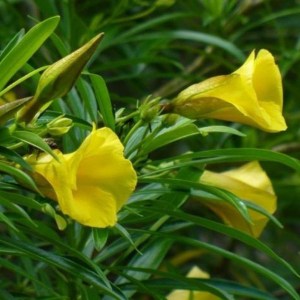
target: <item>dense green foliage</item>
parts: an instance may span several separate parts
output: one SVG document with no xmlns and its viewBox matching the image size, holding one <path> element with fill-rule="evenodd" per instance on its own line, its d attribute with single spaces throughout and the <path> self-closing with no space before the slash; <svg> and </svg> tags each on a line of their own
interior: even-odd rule
<svg viewBox="0 0 300 300">
<path fill-rule="evenodd" d="M 300 245 L 299 201 L 300 193 L 300 148 L 299 137 L 300 107 L 298 103 L 300 55 L 300 12 L 299 1 L 257 0 L 208 0 L 162 1 L 123 0 L 99 1 L 6 0 L 0 2 L 0 126 L 0 299 L 163 299 L 174 289 L 206 290 L 224 299 L 299 299 Z M 41 195 L 30 175 L 31 166 L 21 157 L 32 152 L 43 151 L 52 154 L 51 148 L 44 139 L 43 131 L 49 122 L 62 114 L 73 120 L 73 127 L 67 134 L 54 138 L 57 147 L 65 153 L 77 150 L 94 122 L 99 127 L 108 126 L 116 132 L 125 146 L 125 154 L 133 163 L 139 177 L 138 188 L 120 212 L 117 227 L 100 229 L 85 227 L 63 216 L 52 200 Z M 186 87 L 214 75 L 227 74 L 239 67 L 252 50 L 267 49 L 274 55 L 282 73 L 284 92 L 284 114 L 288 127 L 287 131 L 273 134 L 240 124 L 211 120 L 177 120 L 171 116 L 160 115 L 155 105 L 170 100 Z M 271 179 L 278 198 L 276 215 L 269 223 L 259 240 L 224 224 L 194 197 L 203 192 L 233 204 L 247 220 L 248 216 L 242 201 L 230 193 L 198 182 L 199 176 L 205 168 L 222 171 L 252 160 L 259 160 Z M 32 127 L 15 125 L 14 113 L 27 103 L 35 92 L 41 72 L 49 65 L 73 51 L 101 32 L 105 34 L 95 53 L 69 93 L 53 102 Z M 211 273 L 211 279 L 189 279 L 184 276 L 194 264 Z"/>
</svg>

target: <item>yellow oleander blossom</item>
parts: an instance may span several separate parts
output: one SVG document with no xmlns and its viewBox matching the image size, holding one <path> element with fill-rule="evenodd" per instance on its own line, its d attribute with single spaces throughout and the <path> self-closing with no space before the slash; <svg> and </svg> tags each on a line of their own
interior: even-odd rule
<svg viewBox="0 0 300 300">
<path fill-rule="evenodd" d="M 57 201 L 63 213 L 70 216 L 73 219 L 84 225 L 102 228 L 115 225 L 117 218 L 117 213 L 126 202 L 135 188 L 137 180 L 136 174 L 130 161 L 123 156 L 123 146 L 115 133 L 108 128 L 103 128 L 96 130 L 94 129 L 75 152 L 68 154 L 63 154 L 59 151 L 55 149 L 55 153 L 58 157 L 59 161 L 55 160 L 52 156 L 45 154 L 32 156 L 27 159 L 34 169 L 33 177 L 42 192 L 47 196 Z"/>
<path fill-rule="evenodd" d="M 242 199 L 253 203 L 258 206 L 262 207 L 266 211 L 272 215 L 276 209 L 276 197 L 270 180 L 258 162 L 254 161 L 232 170 L 220 173 L 217 173 L 205 170 L 200 179 L 201 183 L 212 185 L 231 192 Z M 249 209 L 249 214 L 253 224 L 248 224 L 236 209 L 229 204 L 222 201 L 207 199 L 203 199 L 203 203 L 218 215 L 227 224 L 235 228 L 243 231 L 257 238 L 262 232 L 268 221 L 268 218 L 264 215 L 256 211 Z"/>
<path fill-rule="evenodd" d="M 171 111 L 192 119 L 207 118 L 211 118 L 241 123 L 256 127 L 268 132 L 277 132 L 285 130 L 287 127 L 282 113 L 283 99 L 282 85 L 280 72 L 271 53 L 264 49 L 258 52 L 256 58 L 254 50 L 250 55 L 242 66 L 234 72 L 228 75 L 218 76 L 210 78 L 202 82 L 193 85 L 182 91 L 170 105 Z"/>
<path fill-rule="evenodd" d="M 168 299 L 166 300 L 192 300 L 190 299 L 197 300 L 219 300 L 220 298 L 212 294 L 213 293 L 199 291 L 179 290 L 175 290 L 169 294 L 166 298 Z M 199 278 L 206 279 L 210 278 L 210 275 L 199 268 L 195 266 L 188 272 L 187 277 L 190 278 Z"/>
</svg>

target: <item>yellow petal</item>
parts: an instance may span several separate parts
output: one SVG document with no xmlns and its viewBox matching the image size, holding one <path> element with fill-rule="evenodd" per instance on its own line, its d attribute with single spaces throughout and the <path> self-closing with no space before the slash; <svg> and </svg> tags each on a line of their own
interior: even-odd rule
<svg viewBox="0 0 300 300">
<path fill-rule="evenodd" d="M 280 72 L 278 67 L 275 63 L 274 58 L 269 51 L 262 49 L 264 50 L 260 50 L 255 61 L 255 66 L 253 76 L 253 83 L 258 99 L 260 99 L 260 102 L 270 102 L 278 105 L 278 109 L 282 109 L 283 99 L 283 95 L 281 77 Z"/>
<path fill-rule="evenodd" d="M 59 162 L 54 159 L 51 155 L 43 153 L 31 155 L 26 158 L 27 162 L 33 166 L 34 172 L 32 176 L 39 188 L 43 193 L 46 196 L 52 199 L 57 200 L 57 192 L 53 189 L 54 185 L 59 191 L 64 187 L 69 186 L 69 181 L 70 177 L 68 175 L 70 174 L 66 168 L 65 161 L 63 154 L 58 150 L 54 150 L 55 155 L 59 158 Z"/>
<path fill-rule="evenodd" d="M 26 160 L 33 166 L 35 172 L 32 177 L 36 180 L 38 186 L 42 186 L 42 190 L 46 196 L 58 201 L 60 207 L 63 213 L 68 215 L 75 220 L 84 225 L 101 228 L 115 225 L 117 218 L 117 212 L 125 203 L 135 188 L 137 177 L 130 161 L 124 158 L 123 153 L 123 146 L 115 133 L 106 128 L 91 131 L 92 132 L 75 152 L 64 155 L 58 151 L 56 153 L 59 158 L 59 162 L 55 160 L 49 155 L 44 155 Z"/>
<path fill-rule="evenodd" d="M 271 214 L 275 213 L 276 207 L 276 197 L 270 180 L 265 172 L 263 171 L 258 162 L 251 162 L 239 168 L 225 172 L 218 173 L 207 171 L 204 172 L 201 177 L 201 182 L 221 188 L 231 192 L 240 198 L 253 203 L 261 207 Z M 234 207 L 222 201 L 203 199 L 203 203 L 207 206 L 223 219 L 226 224 L 243 231 L 256 237 L 260 235 L 268 221 L 268 218 L 256 211 L 250 210 L 249 214 L 254 224 L 248 224 Z"/>
<path fill-rule="evenodd" d="M 189 299 L 198 300 L 219 300 L 220 298 L 208 292 L 195 291 L 181 290 L 174 290 L 167 296 L 167 300 L 191 300 Z M 196 266 L 194 266 L 189 272 L 187 275 L 188 278 L 199 278 L 206 279 L 210 278 L 210 275 L 206 272 L 205 272 Z"/>
<path fill-rule="evenodd" d="M 233 74 L 237 74 L 245 78 L 246 81 L 251 84 L 252 80 L 252 78 L 255 66 L 255 51 L 253 50 L 250 54 L 246 60 L 243 65 L 233 72 Z"/>
<path fill-rule="evenodd" d="M 95 130 L 87 137 L 78 150 L 69 157 L 68 162 L 73 168 L 77 168 L 77 184 L 84 185 L 100 186 L 102 190 L 107 191 L 112 195 L 116 202 L 117 211 L 121 208 L 127 200 L 129 196 L 135 188 L 137 177 L 130 161 L 124 158 L 123 153 L 124 148 L 117 136 L 113 131 L 108 128 L 104 128 Z"/>
<path fill-rule="evenodd" d="M 192 119 L 205 118 L 211 118 L 242 123 L 259 128 L 266 131 L 273 132 L 281 131 L 286 129 L 285 121 L 282 115 L 282 86 L 280 73 L 272 55 L 266 50 L 261 50 L 256 57 L 254 51 L 250 55 L 243 65 L 233 73 L 228 75 L 212 77 L 202 82 L 193 85 L 182 91 L 170 105 L 171 111 Z"/>
<path fill-rule="evenodd" d="M 77 190 L 73 192 L 72 205 L 65 208 L 64 213 L 69 215 L 80 223 L 87 226 L 103 228 L 109 226 L 114 226 L 117 221 L 117 213 L 116 202 L 111 193 L 105 191 L 98 187 L 88 185 L 86 186 L 82 186 Z"/>
<path fill-rule="evenodd" d="M 178 99 L 184 99 L 181 104 L 176 105 L 175 112 L 188 117 L 195 118 L 212 118 L 233 121 L 255 126 L 258 121 L 262 124 L 266 122 L 262 116 L 261 109 L 256 98 L 254 91 L 247 84 L 243 77 L 237 74 L 233 74 L 226 76 L 219 76 L 211 78 L 199 84 L 191 86 L 191 87 L 179 94 Z M 252 101 L 245 101 L 245 99 L 249 99 Z M 197 90 L 202 92 L 196 93 Z M 191 97 L 187 95 L 192 94 Z"/>
</svg>

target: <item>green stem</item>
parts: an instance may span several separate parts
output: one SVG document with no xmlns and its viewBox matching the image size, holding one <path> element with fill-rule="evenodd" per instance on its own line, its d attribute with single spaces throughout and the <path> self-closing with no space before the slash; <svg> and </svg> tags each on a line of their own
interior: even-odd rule
<svg viewBox="0 0 300 300">
<path fill-rule="evenodd" d="M 136 116 L 139 115 L 139 111 L 135 111 L 126 116 L 121 118 L 118 118 L 116 122 L 119 124 L 120 124 L 124 123 L 130 119 L 131 119 Z"/>
</svg>

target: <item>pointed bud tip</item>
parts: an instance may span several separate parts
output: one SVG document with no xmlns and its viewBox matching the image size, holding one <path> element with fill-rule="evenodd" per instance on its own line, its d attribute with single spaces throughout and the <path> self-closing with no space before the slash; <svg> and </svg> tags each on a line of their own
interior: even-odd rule
<svg viewBox="0 0 300 300">
<path fill-rule="evenodd" d="M 93 44 L 99 44 L 102 39 L 104 36 L 104 32 L 103 32 L 101 33 L 100 33 L 90 40 L 90 43 Z"/>
</svg>

